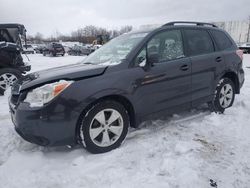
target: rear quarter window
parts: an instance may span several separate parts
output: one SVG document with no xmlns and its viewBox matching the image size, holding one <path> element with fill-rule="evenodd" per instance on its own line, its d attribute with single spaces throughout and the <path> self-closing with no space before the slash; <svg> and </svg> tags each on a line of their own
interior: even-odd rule
<svg viewBox="0 0 250 188">
<path fill-rule="evenodd" d="M 220 51 L 221 50 L 225 50 L 230 49 L 233 45 L 233 43 L 232 42 L 224 32 L 220 31 L 210 30 L 212 31 L 210 31 L 214 38 L 217 45 Z"/>
<path fill-rule="evenodd" d="M 188 30 L 184 30 L 188 55 L 192 56 L 206 54 L 214 52 L 214 46 L 211 38 L 209 34 L 206 30 L 190 29 L 186 29 Z"/>
</svg>

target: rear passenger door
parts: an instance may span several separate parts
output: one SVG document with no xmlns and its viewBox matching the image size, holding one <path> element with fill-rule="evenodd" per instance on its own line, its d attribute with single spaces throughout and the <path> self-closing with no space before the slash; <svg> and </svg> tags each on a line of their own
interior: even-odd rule
<svg viewBox="0 0 250 188">
<path fill-rule="evenodd" d="M 234 43 L 230 36 L 229 37 L 226 33 L 219 30 L 210 30 L 210 32 L 212 35 L 216 44 L 218 53 L 219 53 L 223 54 L 225 63 L 224 61 L 225 68 L 222 70 L 227 70 L 225 69 L 231 70 L 229 69 L 233 70 L 234 69 L 233 65 L 235 65 L 235 62 L 239 62 L 239 59 L 237 55 L 236 54 L 237 47 Z"/>
<path fill-rule="evenodd" d="M 191 75 L 192 89 L 192 105 L 194 106 L 212 99 L 214 91 L 215 81 L 216 76 L 223 68 L 223 63 L 224 59 L 222 54 L 218 52 L 215 52 L 215 46 L 209 33 L 206 29 L 197 28 L 199 29 L 184 29 L 185 46 L 187 55 L 191 58 L 192 76 Z"/>
</svg>

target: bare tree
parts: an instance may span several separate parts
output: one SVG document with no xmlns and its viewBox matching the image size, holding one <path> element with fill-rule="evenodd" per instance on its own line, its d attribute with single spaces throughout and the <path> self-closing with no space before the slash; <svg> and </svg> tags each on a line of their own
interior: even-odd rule
<svg viewBox="0 0 250 188">
<path fill-rule="evenodd" d="M 248 18 L 248 27 L 247 38 L 247 42 L 249 42 L 250 28 L 250 15 Z"/>
<path fill-rule="evenodd" d="M 119 33 L 122 34 L 130 32 L 133 28 L 132 26 L 126 25 L 128 26 L 124 26 L 120 29 Z"/>
<path fill-rule="evenodd" d="M 43 39 L 43 35 L 39 32 L 36 33 L 34 38 L 39 41 L 42 41 Z"/>
<path fill-rule="evenodd" d="M 71 36 L 74 42 L 75 41 L 84 42 L 85 34 L 83 29 L 81 28 L 77 29 L 77 30 L 72 32 L 71 35 Z"/>
<path fill-rule="evenodd" d="M 89 37 L 92 36 L 97 36 L 98 34 L 98 28 L 96 26 L 90 25 L 89 26 L 85 26 L 83 29 L 85 36 Z"/>
<path fill-rule="evenodd" d="M 59 32 L 56 30 L 50 37 L 46 38 L 44 38 L 42 34 L 38 32 L 39 33 L 36 33 L 34 37 L 29 35 L 28 40 L 34 43 L 51 42 L 60 41 L 58 40 L 67 41 L 72 41 L 84 43 L 91 43 L 95 40 L 101 40 L 103 44 L 104 43 L 111 39 L 116 37 L 124 33 L 130 32 L 132 30 L 132 26 L 127 25 L 122 27 L 118 30 L 107 30 L 106 28 L 98 27 L 97 27 L 93 25 L 87 25 L 87 26 L 80 28 L 77 29 L 71 32 L 71 35 L 64 35 Z"/>
</svg>

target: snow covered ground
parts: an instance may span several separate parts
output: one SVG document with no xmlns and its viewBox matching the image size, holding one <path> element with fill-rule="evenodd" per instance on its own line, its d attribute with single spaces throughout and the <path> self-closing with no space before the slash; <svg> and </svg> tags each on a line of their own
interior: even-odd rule
<svg viewBox="0 0 250 188">
<path fill-rule="evenodd" d="M 67 147 L 51 148 L 40 147 L 26 142 L 15 133 L 8 113 L 7 96 L 0 98 L 0 188 L 52 188 L 115 187 L 148 187 L 181 188 L 210 188 L 210 178 L 217 183 L 218 187 L 225 188 L 250 188 L 250 125 L 249 121 L 250 115 L 250 69 L 245 68 L 246 80 L 241 94 L 237 96 L 233 107 L 227 110 L 221 115 L 209 112 L 206 107 L 195 109 L 168 117 L 164 120 L 143 123 L 140 129 L 131 130 L 124 144 L 119 148 L 108 153 L 96 155 L 90 154 L 80 147 L 69 149 Z M 84 57 L 44 57 L 40 55 L 30 55 L 33 71 L 80 61 Z M 250 66 L 250 56 L 244 56 L 244 66 Z"/>
</svg>

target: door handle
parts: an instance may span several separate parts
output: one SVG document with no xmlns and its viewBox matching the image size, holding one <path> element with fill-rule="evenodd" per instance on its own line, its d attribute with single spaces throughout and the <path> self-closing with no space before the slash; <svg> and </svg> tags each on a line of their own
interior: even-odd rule
<svg viewBox="0 0 250 188">
<path fill-rule="evenodd" d="M 218 57 L 214 60 L 216 60 L 216 62 L 221 62 L 222 61 L 222 57 Z"/>
<path fill-rule="evenodd" d="M 182 65 L 180 68 L 180 70 L 185 71 L 187 71 L 189 68 L 190 67 L 186 64 Z"/>
</svg>

